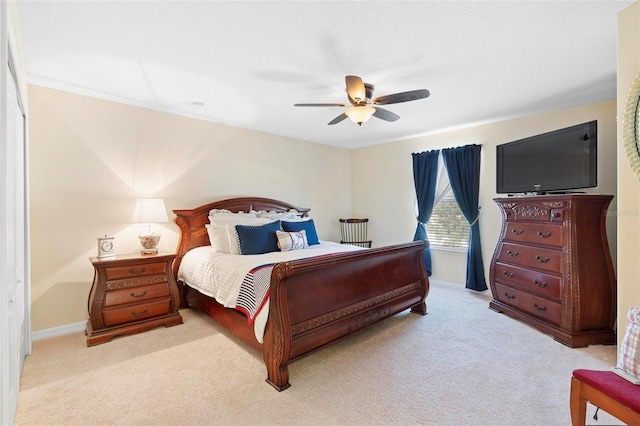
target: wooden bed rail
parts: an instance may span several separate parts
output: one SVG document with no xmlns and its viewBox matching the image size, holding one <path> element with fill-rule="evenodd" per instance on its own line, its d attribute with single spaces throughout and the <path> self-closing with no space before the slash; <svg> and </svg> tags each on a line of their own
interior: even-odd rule
<svg viewBox="0 0 640 426">
<path fill-rule="evenodd" d="M 382 319 L 407 309 L 423 315 L 427 313 L 426 299 L 430 286 L 424 269 L 423 254 L 427 244 L 423 241 L 411 243 L 276 264 L 272 273 L 269 318 L 265 332 L 263 353 L 268 375 L 267 382 L 280 391 L 289 387 L 287 366 L 289 361 Z"/>
</svg>

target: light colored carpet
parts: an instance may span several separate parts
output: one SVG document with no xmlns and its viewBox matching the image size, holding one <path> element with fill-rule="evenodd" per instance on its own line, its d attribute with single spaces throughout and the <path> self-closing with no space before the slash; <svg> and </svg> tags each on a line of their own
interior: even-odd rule
<svg viewBox="0 0 640 426">
<path fill-rule="evenodd" d="M 266 373 L 260 353 L 230 335 L 207 316 L 188 310 L 181 311 L 185 324 L 116 339 L 87 349 L 83 333 L 34 342 L 33 354 L 25 361 L 15 425 L 203 425 L 226 424 L 255 425 L 269 424 L 290 425 L 570 425 L 569 394 L 571 371 L 576 368 L 607 369 L 616 363 L 616 346 L 593 346 L 581 349 L 570 349 L 524 324 L 488 309 L 490 294 L 479 294 L 447 283 L 432 283 L 428 300 L 429 315 L 421 316 L 405 312 L 385 320 L 290 364 L 291 388 L 279 393 L 265 382 Z M 598 421 L 592 420 L 594 408 L 588 405 L 588 424 L 623 424 L 600 410 Z"/>
</svg>

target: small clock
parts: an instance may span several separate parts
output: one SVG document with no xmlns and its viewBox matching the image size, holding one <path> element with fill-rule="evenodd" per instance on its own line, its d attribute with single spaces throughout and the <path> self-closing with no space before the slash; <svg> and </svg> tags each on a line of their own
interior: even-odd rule
<svg viewBox="0 0 640 426">
<path fill-rule="evenodd" d="M 98 257 L 101 258 L 106 257 L 115 256 L 114 245 L 113 243 L 114 237 L 109 237 L 105 235 L 104 237 L 97 237 L 98 243 Z"/>
</svg>

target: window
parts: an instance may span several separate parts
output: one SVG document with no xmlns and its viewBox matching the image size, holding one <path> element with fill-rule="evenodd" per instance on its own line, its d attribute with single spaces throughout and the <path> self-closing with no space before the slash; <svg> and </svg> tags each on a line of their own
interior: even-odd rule
<svg viewBox="0 0 640 426">
<path fill-rule="evenodd" d="M 428 239 L 430 243 L 431 247 L 441 248 L 464 249 L 468 248 L 469 232 L 469 224 L 461 212 L 455 199 L 449 183 L 447 174 L 445 170 L 441 169 L 438 178 L 438 186 L 445 183 L 439 180 L 446 180 L 446 190 L 440 201 L 437 201 L 429 221 L 426 226 Z"/>
</svg>

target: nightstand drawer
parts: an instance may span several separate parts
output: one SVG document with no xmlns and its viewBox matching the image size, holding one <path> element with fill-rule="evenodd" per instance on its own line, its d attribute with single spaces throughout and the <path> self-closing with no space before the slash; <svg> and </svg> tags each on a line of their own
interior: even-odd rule
<svg viewBox="0 0 640 426">
<path fill-rule="evenodd" d="M 516 307 L 535 316 L 556 324 L 560 324 L 561 318 L 562 306 L 560 303 L 552 302 L 546 299 L 532 295 L 526 292 L 495 283 L 497 299 Z"/>
<path fill-rule="evenodd" d="M 167 276 L 164 274 L 158 274 L 154 275 L 145 275 L 137 277 L 106 281 L 106 285 L 105 288 L 107 292 L 118 291 L 120 290 L 156 284 L 163 283 L 167 283 Z"/>
<path fill-rule="evenodd" d="M 103 312 L 105 326 L 113 326 L 121 324 L 127 324 L 132 322 L 167 314 L 169 313 L 171 300 L 168 298 L 152 302 L 127 306 L 126 307 L 104 310 Z"/>
<path fill-rule="evenodd" d="M 119 279 L 134 278 L 142 276 L 158 274 L 166 274 L 165 270 L 166 262 L 137 264 L 126 266 L 106 268 L 106 277 L 107 281 Z"/>
<path fill-rule="evenodd" d="M 142 286 L 126 289 L 110 291 L 106 292 L 104 306 L 105 308 L 119 305 L 145 302 L 149 300 L 166 297 L 169 297 L 170 291 L 167 282 L 162 283 Z"/>
</svg>

